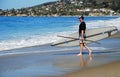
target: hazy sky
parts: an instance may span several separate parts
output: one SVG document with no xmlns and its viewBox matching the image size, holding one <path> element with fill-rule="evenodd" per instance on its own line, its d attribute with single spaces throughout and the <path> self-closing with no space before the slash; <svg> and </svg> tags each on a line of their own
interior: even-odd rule
<svg viewBox="0 0 120 77">
<path fill-rule="evenodd" d="M 36 5 L 47 2 L 54 1 L 58 1 L 56 0 L 0 0 L 0 9 L 9 9 L 16 8 L 14 9 L 19 8 L 20 8 L 32 6 Z"/>
</svg>

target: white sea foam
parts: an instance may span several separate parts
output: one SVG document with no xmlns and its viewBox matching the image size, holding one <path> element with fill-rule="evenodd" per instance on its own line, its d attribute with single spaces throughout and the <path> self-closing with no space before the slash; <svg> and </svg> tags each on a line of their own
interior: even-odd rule
<svg viewBox="0 0 120 77">
<path fill-rule="evenodd" d="M 0 43 L 0 51 L 5 50 L 13 49 L 18 48 L 27 47 L 32 46 L 45 44 L 54 42 L 60 39 L 60 38 L 56 36 L 58 35 L 67 35 L 73 32 L 74 31 L 70 31 L 68 32 L 64 32 L 50 33 L 48 35 L 42 36 L 33 36 L 27 39 L 23 39 L 25 38 L 21 39 L 12 40 L 2 41 Z M 118 19 L 107 20 L 103 20 L 105 21 L 101 20 L 87 22 L 87 28 L 89 29 L 94 28 L 98 28 L 108 26 L 116 26 L 120 31 L 120 18 L 116 18 Z M 74 26 L 74 30 L 75 32 L 78 28 L 78 26 Z"/>
<path fill-rule="evenodd" d="M 70 33 L 71 32 L 61 32 L 57 33 L 51 33 L 45 36 L 38 36 L 36 35 L 26 39 L 22 38 L 24 39 L 17 39 L 13 40 L 1 41 L 0 44 L 0 51 L 5 50 L 16 49 L 17 48 L 28 47 L 37 45 L 41 45 L 54 42 L 60 39 L 61 38 L 57 37 L 58 33 L 60 35 L 66 35 Z"/>
<path fill-rule="evenodd" d="M 117 19 L 105 20 L 104 21 L 102 20 L 95 21 L 93 22 L 94 21 L 88 22 L 87 21 L 87 25 L 88 29 L 95 28 L 106 27 L 111 26 L 115 26 L 119 29 L 117 30 L 120 30 L 120 18 L 115 18 Z"/>
<path fill-rule="evenodd" d="M 117 30 L 120 30 L 120 18 L 115 18 L 117 19 L 105 20 L 98 20 L 90 21 L 86 22 L 87 28 L 87 29 L 98 28 L 111 26 L 115 26 L 119 29 Z M 77 30 L 79 26 L 78 25 L 78 24 L 72 27 L 75 28 Z"/>
<path fill-rule="evenodd" d="M 89 47 L 93 50 L 108 50 L 110 48 L 100 47 Z"/>
</svg>

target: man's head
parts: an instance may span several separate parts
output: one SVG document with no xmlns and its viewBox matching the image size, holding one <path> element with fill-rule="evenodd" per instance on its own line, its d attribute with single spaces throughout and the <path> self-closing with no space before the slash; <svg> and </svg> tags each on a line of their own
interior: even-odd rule
<svg viewBox="0 0 120 77">
<path fill-rule="evenodd" d="M 82 16 L 80 17 L 79 18 L 80 22 L 83 22 L 84 21 L 84 17 Z"/>
</svg>

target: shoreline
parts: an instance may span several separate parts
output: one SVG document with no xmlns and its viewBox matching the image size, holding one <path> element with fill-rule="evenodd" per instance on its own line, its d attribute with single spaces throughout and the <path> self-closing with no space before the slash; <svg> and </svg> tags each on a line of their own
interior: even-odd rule
<svg viewBox="0 0 120 77">
<path fill-rule="evenodd" d="M 49 45 L 51 45 L 51 43 L 47 43 L 49 44 L 38 45 L 26 47 L 18 48 L 5 50 L 1 50 L 0 52 L 8 51 L 17 50 L 29 48 L 42 46 Z M 108 38 L 108 39 L 115 38 L 120 38 L 120 29 L 117 33 L 109 37 Z"/>
<path fill-rule="evenodd" d="M 33 52 L 26 52 L 25 53 L 20 51 L 30 50 L 31 51 L 32 50 L 32 51 L 38 51 L 39 48 L 39 51 L 43 50 L 45 48 L 47 47 L 47 48 L 50 48 L 48 50 L 50 50 L 50 51 L 47 51 L 47 52 L 34 52 L 34 53 L 49 53 L 50 52 L 51 53 L 51 50 L 52 52 L 57 52 L 57 51 L 60 51 L 61 47 L 57 47 L 57 48 L 56 47 L 51 47 L 51 43 L 48 44 L 44 44 L 44 45 L 35 45 L 35 46 L 30 46 L 31 47 L 15 48 L 15 49 L 10 49 L 10 50 L 2 50 L 2 51 L 0 51 L 0 56 L 7 56 L 8 55 L 32 54 Z M 115 38 L 115 39 L 119 39 L 120 38 L 120 31 L 118 31 L 118 33 L 116 33 L 116 34 L 111 36 L 111 37 L 108 38 L 108 39 L 114 39 Z M 8 53 L 8 52 L 12 52 L 15 51 L 15 54 L 14 53 Z M 54 51 L 54 48 L 57 49 L 57 51 L 56 50 Z M 16 52 L 20 52 L 20 53 L 16 53 Z M 67 51 L 70 50 L 68 49 Z M 51 48 L 53 48 L 52 50 Z M 4 55 L 3 53 L 5 53 Z M 68 47 L 68 48 L 70 48 Z M 46 51 L 46 50 L 45 50 Z M 2 54 L 2 55 L 1 54 Z"/>
<path fill-rule="evenodd" d="M 8 55 L 4 56 L 0 56 L 0 69 L 1 67 L 0 73 L 3 75 L 0 77 L 37 77 L 35 76 L 40 77 L 77 77 L 81 76 L 86 77 L 91 76 L 89 75 L 90 74 L 98 71 L 100 71 L 95 69 L 97 69 L 104 66 L 103 70 L 102 68 L 101 70 L 105 72 L 104 69 L 104 68 L 107 70 L 106 66 L 109 66 L 106 64 L 110 64 L 113 63 L 117 61 L 120 61 L 119 56 L 120 58 L 120 52 L 117 50 L 115 50 L 111 52 L 109 48 L 109 50 L 94 50 L 92 59 L 92 61 L 85 50 L 83 53 L 83 57 L 81 57 L 75 56 L 79 53 L 79 49 L 75 50 L 76 49 L 66 50 L 61 50 L 58 48 L 59 49 L 48 47 L 50 46 L 45 46 L 41 47 L 37 46 L 39 47 L 35 47 L 26 49 L 21 49 L 16 52 L 20 52 L 22 51 L 31 52 L 31 51 L 34 53 L 20 54 Z M 58 51 L 52 52 L 47 52 L 41 53 L 41 51 L 43 51 L 44 48 L 46 51 L 51 49 L 55 50 L 59 50 Z M 110 65 L 111 69 L 115 68 L 114 67 L 114 65 Z M 83 76 L 87 73 L 85 72 L 89 72 L 89 74 L 87 74 L 87 76 Z M 40 52 L 35 53 L 36 51 L 40 51 Z M 117 68 L 118 62 L 115 69 Z M 91 71 L 93 69 L 96 71 Z M 119 46 L 118 43 L 117 46 Z M 114 72 L 114 71 L 115 70 L 111 71 Z M 93 77 L 95 76 L 92 76 L 90 77 Z M 106 74 L 105 76 L 107 77 Z M 42 47 L 43 49 L 41 49 Z M 15 51 L 14 49 L 13 51 Z M 101 75 L 100 77 L 102 77 Z M 99 73 L 98 74 L 99 76 Z"/>
</svg>

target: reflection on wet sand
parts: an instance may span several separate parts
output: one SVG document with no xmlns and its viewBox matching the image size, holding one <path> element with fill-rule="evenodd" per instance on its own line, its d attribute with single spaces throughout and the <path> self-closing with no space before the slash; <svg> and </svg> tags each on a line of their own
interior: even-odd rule
<svg viewBox="0 0 120 77">
<path fill-rule="evenodd" d="M 84 60 L 84 58 L 81 54 L 80 59 L 80 66 L 83 67 L 87 67 L 90 63 L 92 60 L 92 56 L 90 56 L 86 59 L 88 60 Z"/>
</svg>

